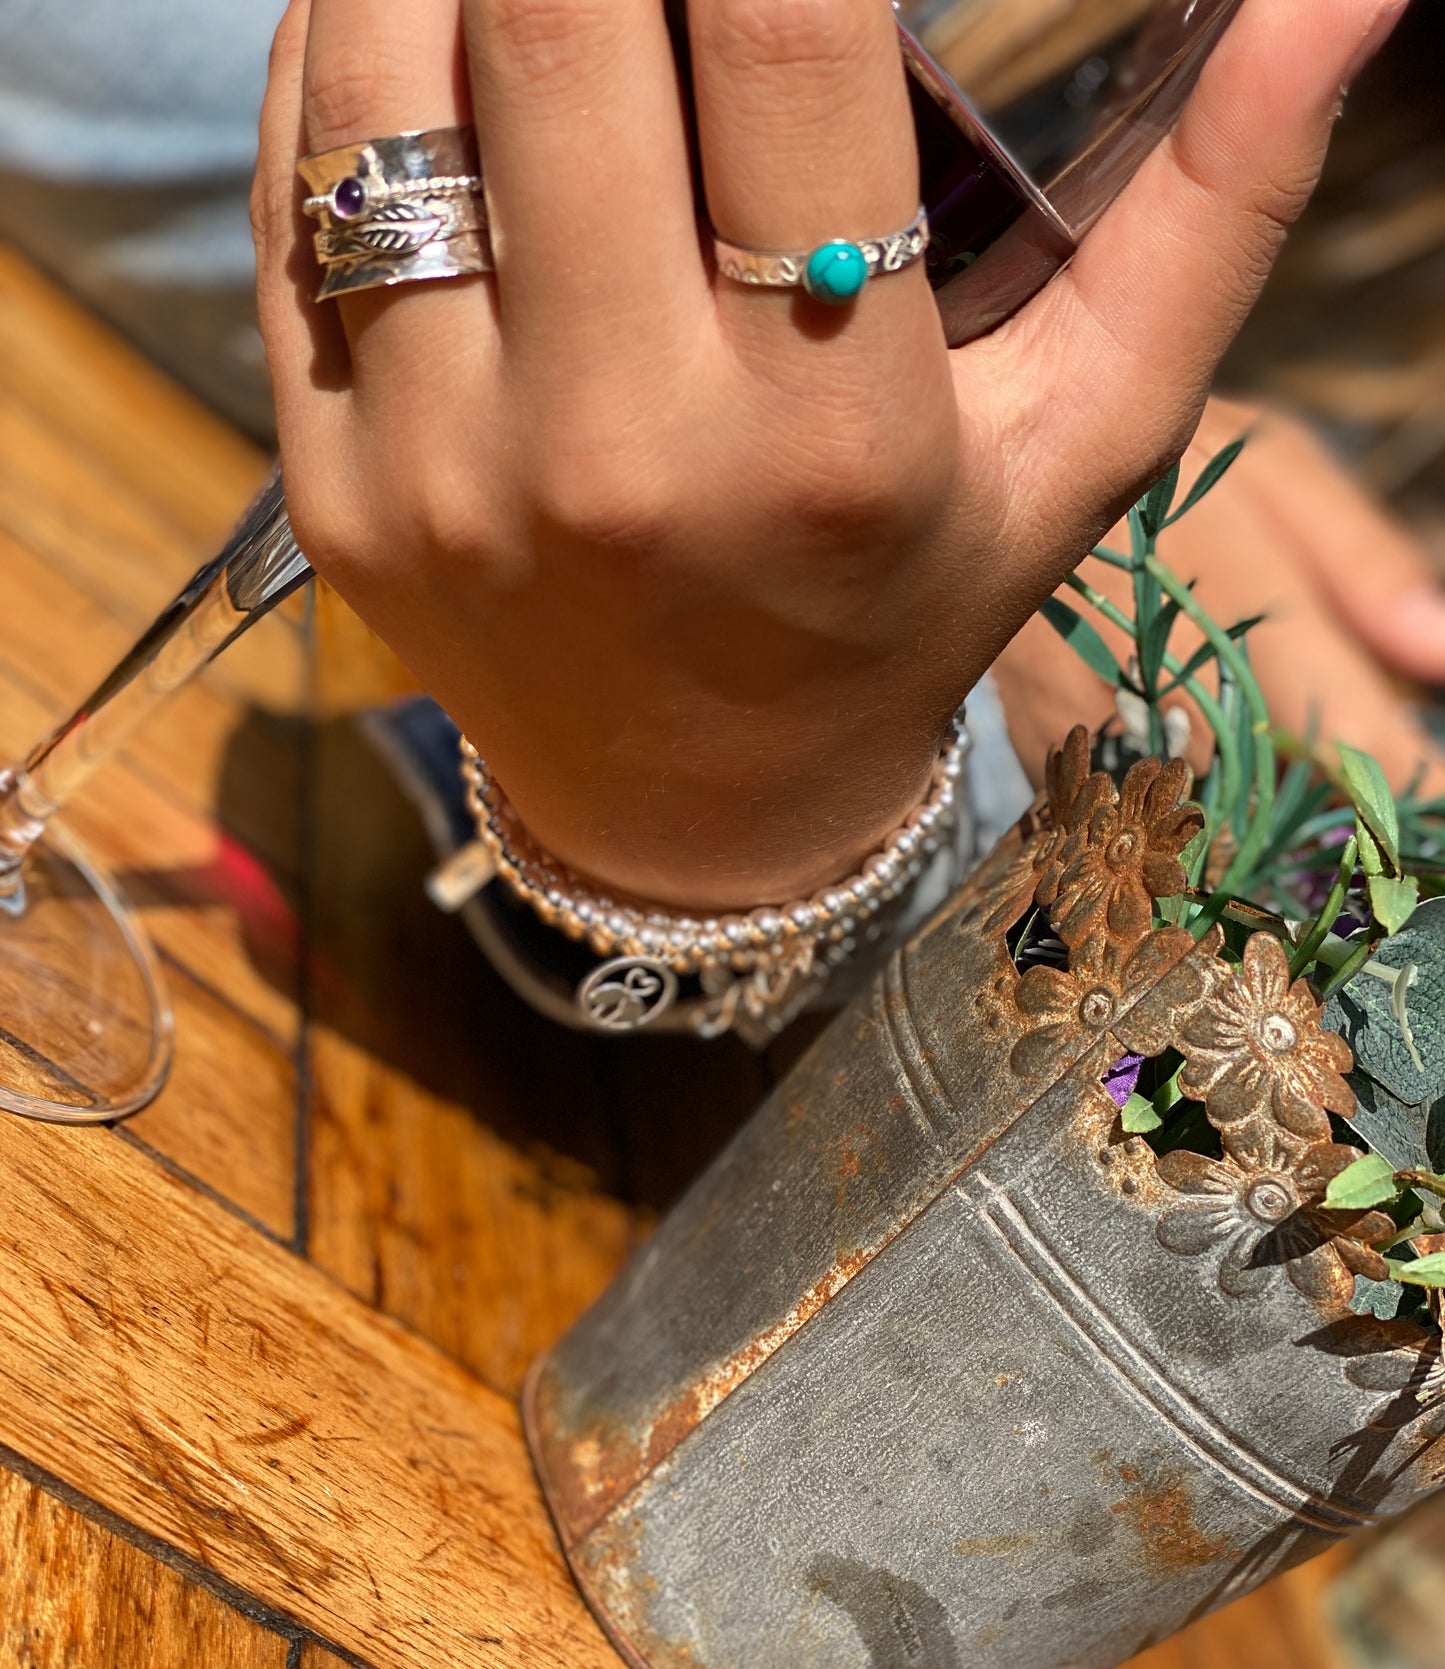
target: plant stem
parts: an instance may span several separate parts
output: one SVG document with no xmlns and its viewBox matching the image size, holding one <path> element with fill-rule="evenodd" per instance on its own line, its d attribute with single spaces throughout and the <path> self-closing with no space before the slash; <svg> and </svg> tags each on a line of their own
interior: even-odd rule
<svg viewBox="0 0 1445 1669">
<path fill-rule="evenodd" d="M 1267 704 L 1247 660 L 1233 640 L 1196 601 L 1192 593 L 1152 551 L 1143 558 L 1144 567 L 1213 646 L 1221 664 L 1228 667 L 1248 705 L 1255 746 L 1255 805 L 1249 825 L 1222 880 L 1192 928 L 1198 939 L 1215 923 L 1237 887 L 1250 877 L 1268 839 L 1270 817 L 1276 790 L 1276 764 Z"/>
<path fill-rule="evenodd" d="M 1358 851 L 1358 840 L 1352 834 L 1343 848 L 1335 880 L 1323 906 L 1310 930 L 1300 942 L 1290 959 L 1289 970 L 1291 980 L 1299 977 L 1314 960 L 1321 946 L 1329 935 L 1343 905 L 1353 874 Z"/>
<path fill-rule="evenodd" d="M 1180 687 L 1196 702 L 1215 734 L 1223 782 L 1219 801 L 1225 806 L 1231 804 L 1238 791 L 1240 771 L 1238 755 L 1231 728 L 1216 698 L 1195 676 L 1180 679 Z M 1075 574 L 1070 574 L 1067 584 L 1105 619 L 1133 638 L 1135 624 L 1113 601 Z M 1166 654 L 1163 664 L 1172 677 L 1178 677 L 1184 668 L 1176 656 Z M 1211 837 L 1218 830 L 1211 828 Z"/>
<path fill-rule="evenodd" d="M 1326 1001 L 1339 989 L 1350 981 L 1370 958 L 1376 942 L 1371 938 L 1367 938 L 1339 968 L 1321 990 L 1321 1000 Z"/>
</svg>

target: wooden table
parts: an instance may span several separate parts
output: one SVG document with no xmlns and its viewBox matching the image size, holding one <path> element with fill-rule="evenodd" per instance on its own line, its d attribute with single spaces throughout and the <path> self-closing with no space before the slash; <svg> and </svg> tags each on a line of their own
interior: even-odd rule
<svg viewBox="0 0 1445 1669">
<path fill-rule="evenodd" d="M 571 1586 L 534 1485 L 513 1405 L 524 1366 L 605 1285 L 652 1218 L 766 1089 L 772 1067 L 740 1050 L 674 1043 L 620 1050 L 561 1033 L 523 1010 L 419 891 L 427 859 L 416 822 L 348 715 L 402 685 L 395 665 L 332 596 L 299 599 L 251 633 L 94 783 L 69 822 L 120 878 L 165 958 L 179 1034 L 174 1077 L 156 1104 L 123 1128 L 73 1131 L 0 1116 L 0 1669 L 482 1669 L 616 1669 L 617 1661 Z M 0 755 L 14 756 L 60 715 L 215 546 L 264 470 L 257 453 L 0 249 Z M 1325 1568 L 1316 1564 L 1137 1661 L 1140 1669 L 1325 1669 L 1316 1611 Z"/>
</svg>

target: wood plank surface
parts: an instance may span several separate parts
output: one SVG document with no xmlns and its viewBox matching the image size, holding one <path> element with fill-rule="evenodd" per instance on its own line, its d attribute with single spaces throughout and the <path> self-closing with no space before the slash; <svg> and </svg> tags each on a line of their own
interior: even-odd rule
<svg viewBox="0 0 1445 1669">
<path fill-rule="evenodd" d="M 616 1661 L 571 1585 L 538 1494 L 512 1406 L 427 1346 L 157 1168 L 114 1135 L 0 1120 L 0 1291 L 0 1441 L 204 1566 L 381 1669 L 616 1669 Z"/>
<path fill-rule="evenodd" d="M 135 1646 L 144 1643 L 146 1669 L 287 1669 L 289 1641 L 240 1614 L 185 1578 L 11 1472 L 0 1470 L 0 1569 L 5 1585 L 0 1614 L 0 1669 L 116 1669 L 123 1663 L 140 1663 Z"/>
<path fill-rule="evenodd" d="M 591 1187 L 588 1174 L 554 1156 L 519 1154 L 465 1107 L 436 1096 L 326 1027 L 316 1027 L 311 1036 L 310 1256 L 349 1290 L 412 1327 L 505 1394 L 516 1395 L 531 1359 L 563 1332 L 616 1273 L 634 1245 L 632 1214 Z"/>
<path fill-rule="evenodd" d="M 1123 1669 L 1332 1669 L 1337 1661 L 1332 1651 L 1325 1607 L 1326 1589 L 1352 1557 L 1353 1545 L 1344 1542 L 1309 1563 L 1299 1566 L 1130 1661 Z"/>
</svg>

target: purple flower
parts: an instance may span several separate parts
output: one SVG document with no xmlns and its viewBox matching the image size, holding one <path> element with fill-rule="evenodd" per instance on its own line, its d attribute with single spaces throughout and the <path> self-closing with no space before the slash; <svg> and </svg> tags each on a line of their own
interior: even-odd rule
<svg viewBox="0 0 1445 1669">
<path fill-rule="evenodd" d="M 1102 1078 L 1103 1086 L 1118 1108 L 1122 1109 L 1136 1090 L 1145 1056 L 1131 1053 L 1124 1056 L 1107 1069 Z"/>
</svg>

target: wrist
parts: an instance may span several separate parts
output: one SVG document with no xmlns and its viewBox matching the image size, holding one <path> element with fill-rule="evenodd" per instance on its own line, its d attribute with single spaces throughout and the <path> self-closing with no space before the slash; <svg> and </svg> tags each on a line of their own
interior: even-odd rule
<svg viewBox="0 0 1445 1669">
<path fill-rule="evenodd" d="M 892 747 L 772 750 L 762 759 L 749 747 L 743 757 L 720 750 L 705 768 L 689 768 L 672 755 L 665 763 L 634 756 L 602 763 L 595 759 L 540 773 L 497 770 L 497 778 L 518 822 L 537 846 L 596 889 L 680 912 L 710 915 L 784 906 L 852 877 L 927 800 L 939 756 L 937 739 L 928 735 L 905 747 L 893 736 Z"/>
</svg>

